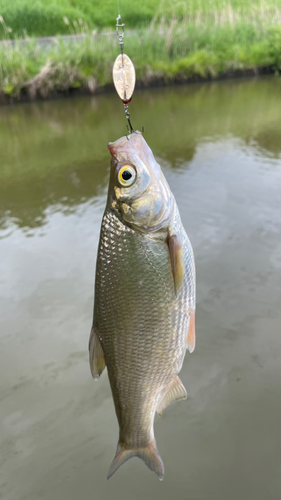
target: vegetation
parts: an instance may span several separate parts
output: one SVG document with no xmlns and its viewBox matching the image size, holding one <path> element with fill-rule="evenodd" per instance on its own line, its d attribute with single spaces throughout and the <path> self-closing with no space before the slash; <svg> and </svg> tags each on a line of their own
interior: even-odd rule
<svg viewBox="0 0 281 500">
<path fill-rule="evenodd" d="M 261 68 L 269 68 L 277 72 L 281 69 L 281 9 L 279 0 L 262 1 L 258 0 L 192 0 L 188 2 L 161 0 L 145 0 L 138 2 L 119 0 L 126 28 L 137 28 L 134 33 L 125 33 L 125 50 L 135 64 L 138 81 L 145 85 L 155 82 L 183 81 L 193 78 L 211 78 L 237 71 L 251 70 L 256 72 Z M 94 92 L 112 82 L 111 70 L 113 62 L 119 51 L 116 39 L 113 35 L 102 35 L 93 27 L 104 28 L 113 24 L 117 9 L 116 1 L 90 0 L 34 0 L 31 5 L 30 0 L 0 0 L 0 30 L 4 39 L 26 34 L 40 35 L 59 33 L 85 34 L 82 42 L 70 43 L 58 38 L 57 43 L 47 48 L 40 47 L 32 37 L 23 45 L 17 37 L 13 43 L 4 42 L 0 47 L 0 93 L 16 98 L 23 93 L 34 99 L 38 95 L 45 97 L 54 92 L 63 92 L 73 88 L 83 88 Z"/>
<path fill-rule="evenodd" d="M 151 23 L 162 19 L 169 20 L 174 19 L 197 25 L 208 24 L 215 25 L 228 23 L 236 24 L 242 20 L 254 24 L 258 22 L 267 23 L 280 23 L 281 13 L 280 0 L 144 0 L 140 2 L 129 0 L 34 0 L 0 0 L 0 12 L 6 23 L 12 29 L 11 36 L 23 36 L 26 30 L 29 36 L 47 36 L 61 34 L 68 34 L 68 27 L 63 21 L 64 15 L 72 22 L 79 19 L 88 25 L 89 29 L 95 29 L 114 28 L 115 21 L 118 11 L 118 3 L 127 27 L 133 28 L 144 27 Z"/>
</svg>

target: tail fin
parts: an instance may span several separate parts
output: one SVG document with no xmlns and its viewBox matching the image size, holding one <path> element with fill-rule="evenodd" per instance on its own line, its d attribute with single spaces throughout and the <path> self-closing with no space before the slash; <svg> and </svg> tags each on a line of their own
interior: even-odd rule
<svg viewBox="0 0 281 500">
<path fill-rule="evenodd" d="M 154 438 L 147 446 L 143 448 L 133 449 L 126 449 L 122 444 L 118 443 L 116 454 L 111 464 L 108 472 L 107 479 L 109 479 L 117 470 L 122 464 L 134 456 L 136 456 L 142 459 L 148 467 L 148 468 L 156 473 L 160 480 L 163 480 L 164 476 L 164 465 L 156 447 L 156 442 Z"/>
</svg>

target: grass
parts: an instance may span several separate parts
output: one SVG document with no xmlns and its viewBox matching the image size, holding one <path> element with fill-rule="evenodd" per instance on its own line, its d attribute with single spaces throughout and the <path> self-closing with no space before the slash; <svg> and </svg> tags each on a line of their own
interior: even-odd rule
<svg viewBox="0 0 281 500">
<path fill-rule="evenodd" d="M 69 33 L 68 27 L 62 19 L 66 16 L 72 23 L 76 20 L 80 20 L 87 24 L 90 30 L 95 29 L 114 28 L 118 10 L 118 1 L 120 6 L 120 11 L 127 27 L 133 29 L 147 26 L 152 22 L 158 22 L 163 19 L 169 22 L 173 19 L 197 26 L 206 24 L 219 25 L 228 23 L 235 24 L 243 19 L 253 24 L 260 23 L 280 24 L 281 18 L 281 11 L 280 0 L 143 0 L 139 2 L 130 0 L 33 0 L 0 0 L 0 15 L 4 18 L 7 25 L 12 30 L 10 36 L 21 37 L 26 31 L 29 36 L 46 36 Z M 0 37 L 5 37 L 5 33 L 0 30 Z"/>
<path fill-rule="evenodd" d="M 277 0 L 264 2 L 252 0 L 237 1 L 209 0 L 190 0 L 189 2 L 144 0 L 136 13 L 137 2 L 120 1 L 121 11 L 125 11 L 127 16 L 137 22 L 130 27 L 138 27 L 135 33 L 125 35 L 125 51 L 131 58 L 135 64 L 138 81 L 146 85 L 156 82 L 185 81 L 195 77 L 211 78 L 239 70 L 257 70 L 262 67 L 271 68 L 278 72 L 281 68 L 281 9 Z M 50 48 L 42 50 L 32 37 L 23 45 L 16 39 L 13 45 L 0 46 L 0 91 L 4 94 L 16 98 L 24 93 L 35 99 L 38 95 L 46 97 L 54 92 L 65 92 L 72 88 L 88 88 L 92 93 L 112 82 L 112 64 L 120 50 L 114 36 L 102 36 L 92 30 L 93 25 L 105 27 L 116 13 L 116 5 L 111 2 L 71 0 L 61 0 L 55 3 L 50 0 L 45 0 L 44 5 L 47 29 L 48 23 L 47 10 L 60 17 L 61 26 L 69 33 L 85 33 L 84 41 L 76 44 L 66 43 L 58 37 L 57 43 Z M 4 38 L 13 37 L 15 32 L 6 18 L 0 16 L 0 25 Z M 27 5 L 27 0 L 14 0 L 13 4 L 0 0 L 0 9 L 6 5 L 15 14 L 17 6 Z M 21 22 L 21 26 L 27 27 L 30 20 L 27 8 Z M 31 6 L 36 10 L 43 3 L 35 0 Z M 39 22 L 35 27 L 43 34 Z"/>
</svg>

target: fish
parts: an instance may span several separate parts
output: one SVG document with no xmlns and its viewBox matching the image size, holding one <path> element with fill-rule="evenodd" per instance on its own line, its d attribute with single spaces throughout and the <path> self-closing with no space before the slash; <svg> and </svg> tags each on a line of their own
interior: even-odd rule
<svg viewBox="0 0 281 500">
<path fill-rule="evenodd" d="M 107 145 L 112 156 L 107 201 L 101 225 L 96 267 L 94 313 L 89 345 L 89 356 L 91 372 L 94 379 L 98 380 L 106 366 L 119 425 L 119 439 L 116 453 L 108 473 L 108 480 L 124 462 L 136 455 L 162 480 L 164 476 L 164 465 L 157 448 L 154 433 L 154 420 L 156 412 L 160 416 L 169 403 L 187 398 L 186 389 L 178 376 L 187 350 L 192 353 L 195 347 L 195 266 L 192 246 L 182 224 L 177 204 L 163 173 L 141 132 L 137 131 Z"/>
</svg>

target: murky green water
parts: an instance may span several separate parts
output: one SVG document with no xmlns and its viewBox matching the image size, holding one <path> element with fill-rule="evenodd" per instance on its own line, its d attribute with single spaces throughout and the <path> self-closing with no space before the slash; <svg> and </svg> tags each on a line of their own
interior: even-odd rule
<svg viewBox="0 0 281 500">
<path fill-rule="evenodd" d="M 0 343 L 0 498 L 4 500 L 144 499 L 179 500 L 277 500 L 281 498 L 281 153 L 281 80 L 271 78 L 136 92 L 131 108 L 133 126 L 145 129 L 145 137 L 161 164 L 176 196 L 184 224 L 194 247 L 197 267 L 197 347 L 194 354 L 186 356 L 181 378 L 189 394 L 188 400 L 171 406 L 155 424 L 156 441 L 167 470 L 162 484 L 138 458 L 127 462 L 110 481 L 106 481 L 106 473 L 115 452 L 118 430 L 106 372 L 97 384 L 91 379 L 88 364 L 87 346 L 92 317 L 94 271 L 100 223 L 106 194 L 109 155 L 106 145 L 124 134 L 125 126 L 121 105 L 116 95 L 0 108 Z"/>
</svg>

